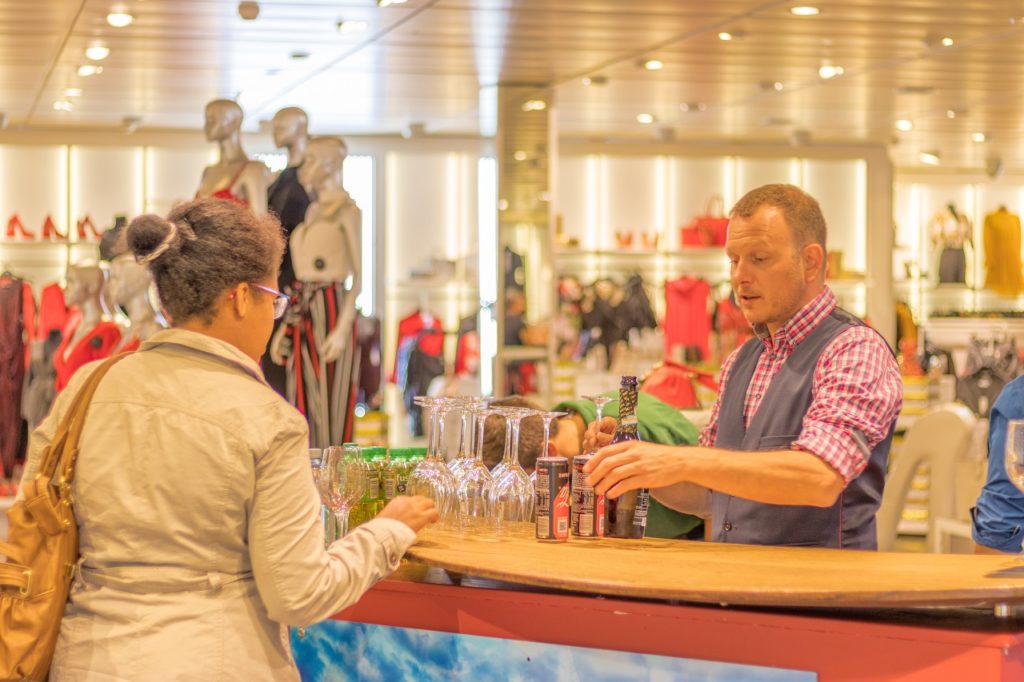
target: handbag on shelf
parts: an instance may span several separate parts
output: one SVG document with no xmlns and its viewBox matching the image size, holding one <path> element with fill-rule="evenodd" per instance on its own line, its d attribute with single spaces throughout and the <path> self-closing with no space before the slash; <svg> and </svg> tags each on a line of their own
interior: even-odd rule
<svg viewBox="0 0 1024 682">
<path fill-rule="evenodd" d="M 78 530 L 72 505 L 71 488 L 78 451 L 78 444 L 90 402 L 100 381 L 110 367 L 130 353 L 122 353 L 108 359 L 88 377 L 59 425 L 49 446 L 44 450 L 36 477 L 23 485 L 23 497 L 8 510 L 8 541 L 0 543 L 0 555 L 7 557 L 0 565 L 0 679 L 39 682 L 47 680 L 71 583 L 79 557 Z"/>
<path fill-rule="evenodd" d="M 717 394 L 720 389 L 712 374 L 695 368 L 668 360 L 664 360 L 652 368 L 641 384 L 640 390 L 657 398 L 676 409 L 698 409 L 702 407 L 698 394 L 698 386 L 702 385 Z"/>
<path fill-rule="evenodd" d="M 724 214 L 724 202 L 721 196 L 715 195 L 710 198 L 705 206 L 704 213 L 695 217 L 690 224 L 681 228 L 681 245 L 685 247 L 692 246 L 721 246 L 725 244 L 729 220 Z"/>
</svg>

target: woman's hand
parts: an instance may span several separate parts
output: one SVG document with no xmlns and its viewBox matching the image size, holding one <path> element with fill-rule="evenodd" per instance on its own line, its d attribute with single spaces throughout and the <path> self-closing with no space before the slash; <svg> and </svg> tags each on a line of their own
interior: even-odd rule
<svg viewBox="0 0 1024 682">
<path fill-rule="evenodd" d="M 432 499 L 424 496 L 397 496 L 390 501 L 378 515 L 378 518 L 390 518 L 404 523 L 417 533 L 428 525 L 439 520 L 439 514 Z"/>
</svg>

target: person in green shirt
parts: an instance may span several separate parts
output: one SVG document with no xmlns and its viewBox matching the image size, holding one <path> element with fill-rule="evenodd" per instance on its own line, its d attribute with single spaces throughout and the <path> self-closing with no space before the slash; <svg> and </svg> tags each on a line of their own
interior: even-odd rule
<svg viewBox="0 0 1024 682">
<path fill-rule="evenodd" d="M 668 445 L 693 445 L 697 443 L 698 429 L 677 410 L 651 395 L 642 392 L 638 393 L 637 415 L 641 440 Z M 590 400 L 580 399 L 561 402 L 551 409 L 556 412 L 567 412 L 566 416 L 553 421 L 551 429 L 551 448 L 569 459 L 582 452 L 585 432 L 597 417 L 595 405 Z M 698 517 L 680 513 L 666 507 L 651 497 L 645 537 L 681 539 L 703 539 L 703 521 Z M 540 417 L 531 417 L 521 421 L 519 461 L 525 470 L 532 471 L 543 447 L 543 426 Z M 486 421 L 483 448 L 484 463 L 491 468 L 499 462 L 504 451 L 505 419 L 493 415 Z M 493 406 L 514 406 L 540 409 L 537 405 L 519 395 L 494 402 Z M 604 406 L 603 417 L 618 419 L 618 391 L 610 391 L 603 395 L 616 399 Z"/>
</svg>

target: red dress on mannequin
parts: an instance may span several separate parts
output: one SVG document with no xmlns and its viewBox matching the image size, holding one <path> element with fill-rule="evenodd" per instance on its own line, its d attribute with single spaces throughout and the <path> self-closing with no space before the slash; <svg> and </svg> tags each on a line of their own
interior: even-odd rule
<svg viewBox="0 0 1024 682">
<path fill-rule="evenodd" d="M 64 329 L 63 339 L 54 356 L 54 367 L 56 371 L 56 389 L 59 393 L 64 389 L 75 372 L 84 365 L 110 356 L 121 339 L 121 329 L 115 322 L 102 321 L 80 339 L 69 349 L 68 344 L 82 321 L 81 312 L 76 308 L 72 308 L 69 314 L 68 321 Z"/>
</svg>

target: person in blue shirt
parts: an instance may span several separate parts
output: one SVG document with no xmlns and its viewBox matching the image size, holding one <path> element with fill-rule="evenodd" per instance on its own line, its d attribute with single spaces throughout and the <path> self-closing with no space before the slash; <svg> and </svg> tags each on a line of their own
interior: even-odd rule
<svg viewBox="0 0 1024 682">
<path fill-rule="evenodd" d="M 997 398 L 991 410 L 988 443 L 988 472 L 986 482 L 971 513 L 972 519 L 972 532 L 976 553 L 1021 553 L 1024 536 L 1024 493 L 1017 489 L 1009 479 L 1005 467 L 1004 455 L 1008 421 L 1024 419 L 1024 376 L 1015 379 L 1006 385 Z"/>
</svg>

